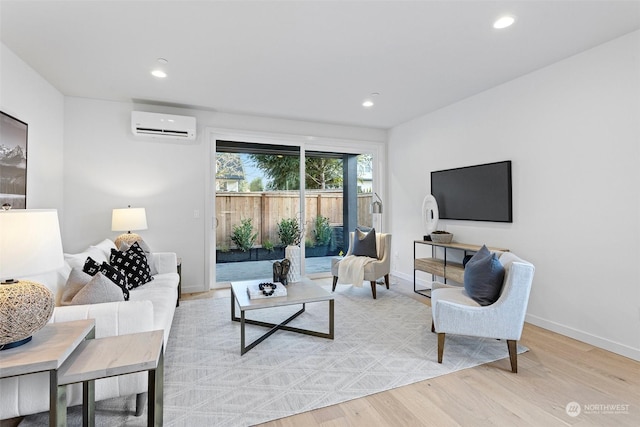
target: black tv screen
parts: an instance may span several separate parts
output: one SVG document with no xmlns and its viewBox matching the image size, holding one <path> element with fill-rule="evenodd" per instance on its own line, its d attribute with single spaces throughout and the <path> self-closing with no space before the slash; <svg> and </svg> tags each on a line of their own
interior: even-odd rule
<svg viewBox="0 0 640 427">
<path fill-rule="evenodd" d="M 435 198 L 438 204 L 439 218 L 444 219 L 466 220 L 500 222 L 512 222 L 512 194 L 511 161 L 503 161 L 494 163 L 485 164 L 431 172 L 431 193 Z"/>
</svg>

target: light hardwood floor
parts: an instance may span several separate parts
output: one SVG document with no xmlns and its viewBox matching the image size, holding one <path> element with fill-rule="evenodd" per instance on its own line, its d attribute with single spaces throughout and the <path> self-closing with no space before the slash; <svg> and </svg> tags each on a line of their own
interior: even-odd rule
<svg viewBox="0 0 640 427">
<path fill-rule="evenodd" d="M 511 373 L 508 357 L 502 360 L 343 403 L 262 424 L 261 427 L 336 426 L 603 426 L 640 426 L 640 363 L 635 361 L 526 323 L 521 342 L 531 350 L 518 356 L 518 374 Z M 393 278 L 391 288 L 430 306 L 430 300 L 413 292 L 412 284 Z M 185 295 L 184 299 L 222 297 L 230 295 L 225 289 L 205 293 Z M 574 417 L 568 415 L 565 407 L 572 402 L 580 404 L 581 413 Z M 606 413 L 611 410 L 617 410 L 622 413 Z M 330 283 L 330 279 L 322 279 L 323 283 Z M 377 294 L 387 291 L 381 287 Z M 446 345 L 443 357 L 447 357 Z"/>
<path fill-rule="evenodd" d="M 519 373 L 511 373 L 508 358 L 491 363 L 339 404 L 262 424 L 263 427 L 336 426 L 543 426 L 640 426 L 640 363 L 632 360 L 526 323 L 521 343 L 531 350 L 518 356 Z M 391 288 L 429 306 L 430 299 L 413 293 L 411 284 L 393 278 Z M 229 290 L 215 290 L 209 292 L 183 295 L 184 300 L 206 298 L 229 297 Z M 566 413 L 567 403 L 576 402 L 581 405 L 581 413 L 574 418 Z M 620 414 L 608 413 L 602 405 L 617 405 Z M 20 420 L 8 420 L 0 423 L 2 427 L 14 426 Z M 323 283 L 331 283 L 329 279 L 322 279 Z M 381 287 L 377 294 L 387 291 Z"/>
</svg>

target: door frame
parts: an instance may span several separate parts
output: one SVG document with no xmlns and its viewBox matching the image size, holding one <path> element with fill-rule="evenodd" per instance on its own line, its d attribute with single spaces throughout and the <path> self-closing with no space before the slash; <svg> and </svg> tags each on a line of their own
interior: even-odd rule
<svg viewBox="0 0 640 427">
<path fill-rule="evenodd" d="M 205 209 L 204 233 L 205 237 L 205 274 L 204 291 L 216 288 L 215 256 L 216 250 L 215 225 L 215 179 L 216 173 L 215 169 L 216 141 L 223 140 L 262 144 L 267 144 L 295 146 L 299 147 L 301 159 L 305 157 L 305 151 L 327 151 L 352 154 L 371 153 L 373 157 L 373 188 L 384 200 L 385 194 L 386 157 L 385 153 L 386 143 L 372 141 L 278 133 L 249 131 L 224 128 L 206 127 L 204 141 L 209 145 L 209 154 L 206 160 Z M 305 213 L 305 187 L 301 184 L 300 197 L 300 211 Z M 301 161 L 300 176 L 300 182 L 304 183 L 305 172 L 303 160 Z M 304 275 L 304 245 L 301 245 L 302 253 L 302 272 Z"/>
</svg>

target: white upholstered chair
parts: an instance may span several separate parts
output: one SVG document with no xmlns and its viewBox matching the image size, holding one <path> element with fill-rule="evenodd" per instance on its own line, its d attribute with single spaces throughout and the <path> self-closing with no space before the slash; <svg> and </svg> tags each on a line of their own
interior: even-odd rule
<svg viewBox="0 0 640 427">
<path fill-rule="evenodd" d="M 391 249 L 391 234 L 383 233 L 376 233 L 376 248 L 378 260 L 365 265 L 364 270 L 364 280 L 370 282 L 372 291 L 373 299 L 376 299 L 376 281 L 380 278 L 384 277 L 386 288 L 389 289 L 389 281 Z M 332 291 L 335 291 L 338 280 L 339 263 L 335 263 L 332 267 L 333 282 Z M 352 255 L 353 249 L 354 232 L 350 232 L 349 237 L 349 249 L 345 256 Z"/>
<path fill-rule="evenodd" d="M 445 285 L 437 282 L 433 284 L 431 296 L 432 308 L 432 331 L 438 333 L 438 362 L 442 363 L 443 353 L 446 334 L 452 334 L 501 339 L 506 340 L 510 358 L 512 372 L 517 373 L 517 342 L 521 337 L 531 287 L 535 269 L 533 265 L 509 252 L 503 252 L 498 259 L 505 268 L 504 282 L 499 299 L 493 304 L 486 306 L 481 306 L 467 295 L 463 287 Z"/>
</svg>

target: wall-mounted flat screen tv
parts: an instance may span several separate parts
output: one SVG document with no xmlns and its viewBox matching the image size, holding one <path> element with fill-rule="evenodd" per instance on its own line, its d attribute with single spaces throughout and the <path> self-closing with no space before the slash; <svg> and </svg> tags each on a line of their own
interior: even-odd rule
<svg viewBox="0 0 640 427">
<path fill-rule="evenodd" d="M 440 219 L 446 219 L 501 222 L 512 222 L 512 191 L 511 160 L 493 163 L 485 164 L 431 172 L 431 193 L 437 201 Z"/>
</svg>

